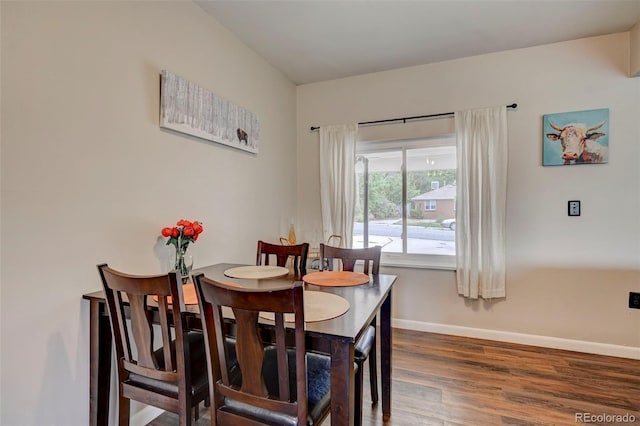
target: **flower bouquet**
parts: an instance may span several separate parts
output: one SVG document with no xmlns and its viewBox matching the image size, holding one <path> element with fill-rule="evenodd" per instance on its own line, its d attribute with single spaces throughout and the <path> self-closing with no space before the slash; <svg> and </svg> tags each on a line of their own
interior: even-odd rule
<svg viewBox="0 0 640 426">
<path fill-rule="evenodd" d="M 174 270 L 179 271 L 184 283 L 188 280 L 193 264 L 185 262 L 185 257 L 188 247 L 191 242 L 195 242 L 203 231 L 203 227 L 200 221 L 190 221 L 182 219 L 177 222 L 176 226 L 172 227 L 166 227 L 161 230 L 161 235 L 168 238 L 166 245 L 174 245 L 176 250 L 175 255 Z"/>
</svg>

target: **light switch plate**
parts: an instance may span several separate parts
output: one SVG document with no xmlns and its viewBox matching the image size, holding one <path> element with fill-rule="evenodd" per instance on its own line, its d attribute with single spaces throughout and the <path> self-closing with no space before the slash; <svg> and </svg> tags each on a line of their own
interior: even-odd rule
<svg viewBox="0 0 640 426">
<path fill-rule="evenodd" d="M 568 215 L 571 216 L 580 216 L 581 206 L 581 204 L 579 200 L 571 200 L 573 201 L 568 201 Z"/>
</svg>

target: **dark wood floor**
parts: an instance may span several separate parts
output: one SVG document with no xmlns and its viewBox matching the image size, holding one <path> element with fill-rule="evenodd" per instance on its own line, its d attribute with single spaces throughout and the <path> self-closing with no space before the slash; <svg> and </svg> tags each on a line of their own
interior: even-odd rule
<svg viewBox="0 0 640 426">
<path fill-rule="evenodd" d="M 640 361 L 513 344 L 428 333 L 394 329 L 392 416 L 390 421 L 383 423 L 380 405 L 371 409 L 368 386 L 365 390 L 364 424 L 398 426 L 421 425 L 576 425 L 576 413 L 588 413 L 582 417 L 608 415 L 607 419 L 590 418 L 592 424 L 640 424 Z M 177 416 L 166 413 L 148 424 L 155 426 L 178 425 Z M 209 412 L 202 409 L 203 416 L 195 425 L 209 425 Z M 636 418 L 632 423 L 623 423 L 624 415 Z M 331 424 L 328 419 L 323 425 Z"/>
</svg>

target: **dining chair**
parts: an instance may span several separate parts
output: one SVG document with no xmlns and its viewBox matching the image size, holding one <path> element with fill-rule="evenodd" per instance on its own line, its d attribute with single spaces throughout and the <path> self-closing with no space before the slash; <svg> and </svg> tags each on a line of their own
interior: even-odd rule
<svg viewBox="0 0 640 426">
<path fill-rule="evenodd" d="M 330 413 L 330 357 L 305 351 L 305 342 L 303 297 L 303 285 L 300 281 L 292 287 L 268 290 L 246 289 L 228 286 L 207 278 L 200 273 L 195 279 L 206 344 L 206 352 L 209 368 L 211 423 L 221 425 L 318 425 Z M 224 325 L 223 308 L 232 310 L 235 320 L 235 336 L 237 344 L 237 363 L 231 362 L 224 340 L 233 329 Z M 274 322 L 274 339 L 267 343 L 263 341 L 258 323 L 259 316 L 270 315 Z M 291 321 L 285 315 L 293 315 L 293 342 L 287 340 L 285 321 Z"/>
<path fill-rule="evenodd" d="M 326 245 L 332 246 L 335 247 L 341 247 L 342 243 L 342 236 L 340 235 L 333 234 L 328 237 Z"/>
<path fill-rule="evenodd" d="M 319 247 L 310 252 L 308 258 L 310 265 L 310 269 L 315 269 L 320 270 L 319 265 L 320 260 L 319 251 Z M 341 247 L 342 243 L 342 235 L 332 234 L 327 239 L 325 245 L 337 247 Z"/>
<path fill-rule="evenodd" d="M 186 330 L 183 318 L 184 306 L 180 276 L 176 272 L 153 276 L 135 276 L 113 270 L 106 264 L 100 264 L 98 269 L 103 284 L 116 352 L 118 384 L 118 425 L 129 425 L 131 399 L 178 414 L 180 425 L 190 426 L 192 410 L 196 421 L 199 415 L 198 406 L 201 400 L 208 404 L 208 383 L 203 333 Z M 154 332 L 154 316 L 159 324 L 159 337 Z M 154 349 L 155 337 L 161 342 L 161 348 Z M 152 301 L 153 295 L 157 297 L 157 304 Z M 124 315 L 130 312 L 130 322 Z"/>
<path fill-rule="evenodd" d="M 282 245 L 267 243 L 262 241 L 258 241 L 257 248 L 256 265 L 269 265 L 273 257 L 275 257 L 276 265 L 284 268 L 287 264 L 287 260 L 291 259 L 290 265 L 296 278 L 300 279 L 307 273 L 306 268 L 309 247 L 309 243 L 305 243 L 294 245 Z"/>
<path fill-rule="evenodd" d="M 357 365 L 356 376 L 356 399 L 355 424 L 361 424 L 363 395 L 363 364 L 369 358 L 369 370 L 372 407 L 378 403 L 378 395 L 376 349 L 376 327 L 377 315 L 356 343 L 354 349 L 354 359 Z M 375 275 L 379 274 L 381 250 L 380 246 L 356 249 L 350 248 L 343 248 L 320 244 L 320 272 L 324 269 L 333 270 L 335 260 L 341 260 L 343 271 L 353 271 L 357 261 L 363 261 L 363 273 Z"/>
</svg>

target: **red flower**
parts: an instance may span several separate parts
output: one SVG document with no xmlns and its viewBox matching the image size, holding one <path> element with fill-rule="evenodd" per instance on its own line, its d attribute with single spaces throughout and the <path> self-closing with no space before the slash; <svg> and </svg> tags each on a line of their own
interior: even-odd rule
<svg viewBox="0 0 640 426">
<path fill-rule="evenodd" d="M 177 222 L 177 226 L 181 226 L 185 227 L 192 226 L 192 222 L 191 222 L 187 220 L 181 219 L 181 220 Z"/>
<path fill-rule="evenodd" d="M 194 230 L 196 235 L 201 233 L 203 231 L 203 227 L 202 227 L 201 223 L 196 221 L 196 222 L 193 223 L 193 230 Z"/>
<path fill-rule="evenodd" d="M 167 245 L 173 245 L 177 248 L 175 249 L 184 251 L 188 247 L 189 243 L 196 241 L 198 238 L 199 234 L 203 232 L 203 227 L 200 221 L 192 221 L 181 219 L 176 224 L 176 226 L 162 228 L 161 233 L 162 237 L 168 237 Z"/>
</svg>

